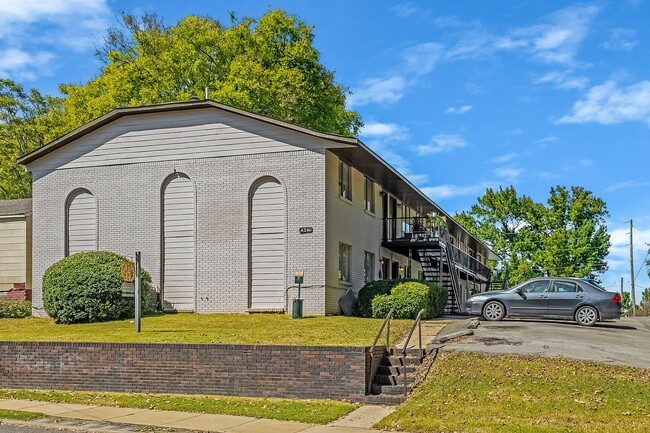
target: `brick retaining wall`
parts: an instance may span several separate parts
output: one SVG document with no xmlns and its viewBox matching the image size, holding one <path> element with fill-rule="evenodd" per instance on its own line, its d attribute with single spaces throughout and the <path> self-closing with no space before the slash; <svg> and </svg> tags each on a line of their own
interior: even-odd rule
<svg viewBox="0 0 650 433">
<path fill-rule="evenodd" d="M 360 401 L 364 399 L 370 356 L 368 347 L 335 347 L 153 344 L 101 343 L 9 342 L 0 342 L 0 388 L 47 389 L 150 393 L 208 394 L 265 397 L 316 398 L 346 399 Z"/>
</svg>

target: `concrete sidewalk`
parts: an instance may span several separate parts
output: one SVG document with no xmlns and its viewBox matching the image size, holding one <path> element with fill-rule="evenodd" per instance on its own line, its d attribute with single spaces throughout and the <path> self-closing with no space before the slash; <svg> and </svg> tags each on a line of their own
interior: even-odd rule
<svg viewBox="0 0 650 433">
<path fill-rule="evenodd" d="M 27 411 L 42 413 L 47 416 L 92 421 L 143 426 L 231 433 L 362 433 L 378 432 L 376 430 L 350 426 L 341 421 L 346 418 L 355 418 L 354 414 L 367 406 L 363 406 L 342 419 L 337 421 L 331 425 L 319 425 L 288 421 L 282 421 L 241 416 L 210 414 L 111 407 L 76 404 L 54 403 L 38 401 L 6 399 L 0 399 L 0 409 Z M 96 430 L 110 430 L 101 428 L 99 423 Z"/>
</svg>

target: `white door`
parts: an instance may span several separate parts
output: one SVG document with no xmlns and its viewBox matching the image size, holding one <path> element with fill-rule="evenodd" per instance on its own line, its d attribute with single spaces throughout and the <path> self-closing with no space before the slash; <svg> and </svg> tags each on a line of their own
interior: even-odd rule
<svg viewBox="0 0 650 433">
<path fill-rule="evenodd" d="M 254 186 L 251 201 L 250 236 L 250 287 L 250 306 L 251 310 L 276 311 L 284 310 L 285 304 L 285 196 L 283 187 L 275 180 L 266 180 Z"/>
<path fill-rule="evenodd" d="M 179 311 L 195 311 L 195 197 L 193 181 L 183 175 L 179 174 L 166 183 L 163 193 L 163 285 L 164 308 Z"/>
<path fill-rule="evenodd" d="M 78 192 L 69 202 L 67 214 L 68 223 L 67 232 L 67 254 L 71 255 L 78 252 L 97 251 L 97 207 L 95 197 L 87 191 Z"/>
</svg>

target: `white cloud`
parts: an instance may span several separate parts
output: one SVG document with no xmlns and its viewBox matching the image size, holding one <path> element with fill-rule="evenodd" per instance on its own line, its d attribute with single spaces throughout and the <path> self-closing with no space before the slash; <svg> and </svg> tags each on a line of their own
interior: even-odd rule
<svg viewBox="0 0 650 433">
<path fill-rule="evenodd" d="M 384 103 L 388 104 L 396 102 L 402 98 L 407 85 L 406 79 L 401 76 L 394 76 L 384 79 L 376 78 L 372 78 L 364 80 L 360 87 L 353 89 L 352 93 L 347 99 L 348 103 L 350 107 L 366 105 L 370 103 Z"/>
<path fill-rule="evenodd" d="M 580 159 L 578 162 L 579 165 L 583 167 L 591 167 L 593 164 L 593 160 L 587 159 Z"/>
<path fill-rule="evenodd" d="M 571 113 L 561 118 L 557 121 L 564 124 L 596 122 L 604 125 L 615 124 L 630 121 L 646 122 L 650 127 L 650 81 L 642 81 L 623 88 L 613 81 L 608 81 L 603 84 L 592 87 L 589 91 L 585 99 L 575 102 Z"/>
<path fill-rule="evenodd" d="M 422 192 L 428 196 L 433 200 L 438 200 L 471 195 L 479 196 L 483 194 L 487 188 L 495 187 L 495 183 L 481 182 L 476 184 L 463 186 L 451 184 L 446 184 L 421 188 Z"/>
<path fill-rule="evenodd" d="M 556 88 L 565 89 L 584 89 L 588 84 L 590 79 L 580 76 L 573 76 L 571 70 L 564 71 L 552 71 L 545 74 L 533 82 L 536 84 L 543 84 L 548 83 L 553 84 Z"/>
<path fill-rule="evenodd" d="M 21 1 L 0 1 L 0 47 L 0 74 L 10 77 L 29 80 L 49 73 L 59 51 L 67 49 L 76 52 L 82 52 L 92 48 L 100 32 L 107 28 L 110 11 L 105 0 L 19 0 Z"/>
<path fill-rule="evenodd" d="M 523 168 L 519 168 L 511 166 L 506 166 L 497 168 L 492 171 L 493 175 L 504 179 L 510 182 L 516 181 L 525 171 Z"/>
<path fill-rule="evenodd" d="M 438 153 L 447 152 L 457 148 L 461 148 L 467 146 L 467 142 L 459 135 L 453 134 L 439 134 L 432 137 L 429 144 L 421 145 L 417 146 L 417 151 L 419 155 L 426 155 Z"/>
<path fill-rule="evenodd" d="M 470 105 L 463 105 L 459 107 L 449 107 L 445 112 L 445 113 L 450 114 L 463 114 L 469 112 L 473 107 Z"/>
<path fill-rule="evenodd" d="M 554 136 L 548 136 L 541 139 L 535 141 L 535 142 L 544 146 L 550 143 L 553 143 L 558 141 L 558 137 Z"/>
<path fill-rule="evenodd" d="M 404 66 L 409 73 L 412 73 L 417 76 L 425 75 L 431 72 L 434 68 L 444 57 L 444 44 L 433 42 L 427 42 L 414 45 L 403 50 L 402 57 L 405 62 Z"/>
<path fill-rule="evenodd" d="M 487 162 L 494 163 L 499 163 L 497 164 L 505 163 L 511 161 L 519 156 L 519 154 L 517 153 L 509 153 L 494 158 Z"/>
<path fill-rule="evenodd" d="M 401 136 L 408 132 L 406 128 L 401 126 L 394 123 L 368 122 L 361 128 L 360 135 L 370 137 L 383 137 L 387 136 L 394 137 L 397 135 Z"/>
<path fill-rule="evenodd" d="M 398 16 L 402 18 L 407 18 L 415 14 L 422 13 L 422 10 L 416 6 L 411 2 L 405 2 L 394 6 L 391 10 L 395 11 Z"/>
<path fill-rule="evenodd" d="M 605 190 L 609 192 L 616 191 L 624 189 L 638 188 L 642 187 L 646 187 L 650 185 L 650 182 L 644 181 L 645 182 L 631 181 L 622 181 L 609 185 Z"/>
<path fill-rule="evenodd" d="M 600 45 L 604 48 L 611 50 L 630 51 L 637 46 L 638 42 L 635 31 L 630 29 L 618 28 L 610 30 L 609 35 L 609 39 Z"/>
</svg>

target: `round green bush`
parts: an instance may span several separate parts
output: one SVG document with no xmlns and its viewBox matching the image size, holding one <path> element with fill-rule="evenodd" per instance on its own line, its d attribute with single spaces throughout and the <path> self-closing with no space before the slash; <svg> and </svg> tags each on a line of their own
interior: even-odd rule
<svg viewBox="0 0 650 433">
<path fill-rule="evenodd" d="M 9 300 L 0 299 L 0 318 L 22 318 L 26 317 L 31 316 L 32 310 L 32 305 L 31 301 L 27 301 Z"/>
<path fill-rule="evenodd" d="M 425 309 L 424 317 L 428 319 L 430 305 L 429 286 L 420 282 L 407 282 L 396 285 L 392 290 L 390 295 L 379 295 L 374 298 L 372 302 L 373 317 L 385 317 L 391 309 L 394 309 L 393 317 L 397 319 L 415 319 L 420 310 Z"/>
<path fill-rule="evenodd" d="M 393 317 L 397 319 L 415 319 L 420 310 L 424 309 L 423 319 L 429 319 L 441 316 L 443 312 L 447 299 L 447 291 L 434 283 L 422 281 L 408 281 L 399 284 L 392 288 L 390 294 L 380 294 L 374 297 L 371 303 L 372 313 L 372 317 L 381 318 L 385 317 L 393 309 Z"/>
<path fill-rule="evenodd" d="M 387 295 L 391 293 L 392 288 L 403 282 L 418 281 L 414 279 L 389 279 L 387 280 L 377 280 L 366 283 L 360 290 L 358 294 L 358 314 L 362 317 L 366 317 L 368 318 L 373 317 L 372 302 L 375 297 L 379 295 Z"/>
<path fill-rule="evenodd" d="M 122 297 L 122 280 L 120 276 L 121 266 L 126 257 L 110 252 L 83 252 L 74 254 L 61 260 L 48 268 L 43 277 L 43 302 L 45 310 L 58 323 L 84 323 L 115 320 L 134 317 L 134 299 Z M 141 274 L 142 302 L 143 315 L 154 311 L 154 300 L 151 285 L 151 276 L 143 269 Z"/>
</svg>

